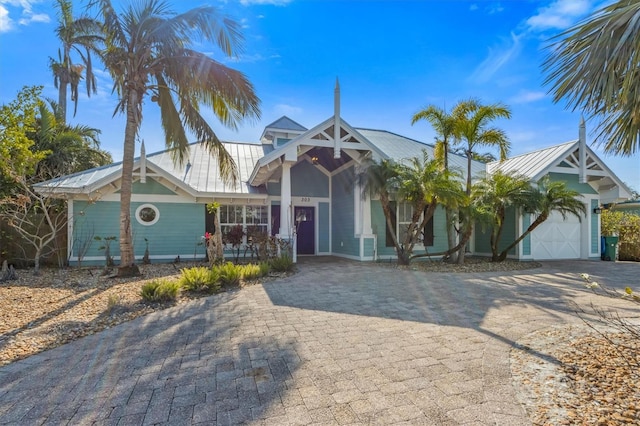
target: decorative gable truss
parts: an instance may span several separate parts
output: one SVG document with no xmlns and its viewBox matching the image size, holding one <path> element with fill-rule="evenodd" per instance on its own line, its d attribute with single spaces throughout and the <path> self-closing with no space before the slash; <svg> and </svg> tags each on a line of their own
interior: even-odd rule
<svg viewBox="0 0 640 426">
<path fill-rule="evenodd" d="M 599 161 L 599 159 L 593 156 L 590 150 L 587 150 L 586 154 L 585 163 L 586 180 L 589 182 L 600 180 L 600 179 L 609 175 L 609 173 Z M 579 148 L 577 145 L 574 150 L 568 153 L 564 159 L 560 161 L 558 165 L 550 169 L 549 172 L 564 173 L 580 173 L 580 155 Z"/>
</svg>

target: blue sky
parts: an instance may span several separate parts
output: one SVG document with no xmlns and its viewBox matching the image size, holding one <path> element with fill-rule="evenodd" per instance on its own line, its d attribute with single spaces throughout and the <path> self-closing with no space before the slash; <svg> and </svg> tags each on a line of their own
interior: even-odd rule
<svg viewBox="0 0 640 426">
<path fill-rule="evenodd" d="M 244 53 L 231 61 L 209 46 L 196 46 L 201 50 L 245 73 L 253 83 L 261 100 L 262 116 L 260 120 L 243 124 L 237 132 L 226 129 L 212 117 L 209 122 L 223 140 L 257 142 L 264 127 L 284 114 L 310 128 L 333 114 L 333 90 L 336 77 L 340 80 L 342 117 L 353 126 L 386 130 L 430 143 L 436 135 L 426 122 L 410 125 L 411 115 L 429 104 L 449 108 L 460 100 L 475 97 L 486 103 L 503 102 L 512 108 L 513 118 L 494 123 L 506 131 L 512 143 L 511 155 L 515 155 L 577 139 L 580 113 L 566 110 L 564 104 L 554 104 L 547 92 L 541 68 L 548 39 L 603 5 L 599 0 L 525 0 L 495 1 L 489 0 L 409 1 L 211 0 L 210 4 L 241 23 L 245 38 Z M 55 99 L 57 95 L 48 66 L 48 57 L 57 57 L 58 43 L 54 34 L 56 14 L 52 1 L 20 0 L 0 0 L 0 103 L 8 103 L 24 85 L 43 85 L 45 95 Z M 88 97 L 82 92 L 78 114 L 69 121 L 102 129 L 102 147 L 111 152 L 116 161 L 121 160 L 125 118 L 112 115 L 116 102 L 108 75 L 99 69 L 99 94 Z M 609 167 L 631 187 L 640 190 L 640 154 L 625 158 L 608 156 L 592 146 Z M 147 103 L 141 135 L 148 153 L 164 149 L 164 144 L 155 104 Z M 178 12 L 204 3 L 199 1 L 170 1 Z M 589 144 L 594 141 L 594 123 L 587 122 Z M 76 1 L 73 8 L 76 15 L 82 11 L 85 2 Z"/>
</svg>

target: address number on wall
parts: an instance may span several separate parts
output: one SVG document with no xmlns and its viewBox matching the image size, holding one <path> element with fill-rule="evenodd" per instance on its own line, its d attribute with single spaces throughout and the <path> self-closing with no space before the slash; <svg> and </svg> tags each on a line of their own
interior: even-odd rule
<svg viewBox="0 0 640 426">
<path fill-rule="evenodd" d="M 301 202 L 310 202 L 311 200 L 311 198 L 309 197 L 301 197 Z"/>
</svg>

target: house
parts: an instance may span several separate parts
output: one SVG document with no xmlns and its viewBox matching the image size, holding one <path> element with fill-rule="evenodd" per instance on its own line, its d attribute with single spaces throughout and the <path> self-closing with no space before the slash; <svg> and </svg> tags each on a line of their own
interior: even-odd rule
<svg viewBox="0 0 640 426">
<path fill-rule="evenodd" d="M 191 144 L 188 164 L 175 164 L 168 150 L 146 156 L 143 145 L 140 157 L 135 160 L 132 202 L 132 231 L 136 258 L 141 259 L 148 246 L 151 261 L 173 261 L 178 255 L 182 259 L 202 259 L 205 255 L 203 236 L 214 222 L 205 205 L 214 201 L 219 203 L 219 221 L 223 232 L 236 225 L 260 227 L 265 231 L 295 243 L 294 255 L 332 255 L 363 261 L 396 257 L 388 232 L 399 234 L 402 224 L 410 220 L 411 207 L 403 203 L 394 203 L 396 211 L 394 229 L 388 229 L 379 200 L 365 196 L 356 177 L 367 160 L 391 159 L 400 160 L 421 155 L 425 149 L 433 156 L 433 146 L 383 130 L 354 128 L 340 116 L 339 88 L 336 84 L 334 115 L 309 129 L 285 116 L 266 126 L 258 143 L 223 143 L 238 165 L 239 181 L 234 186 L 221 181 L 218 175 L 218 165 L 201 143 Z M 521 259 L 599 258 L 599 215 L 593 210 L 601 204 L 624 200 L 630 196 L 628 189 L 586 145 L 583 126 L 578 140 L 509 159 L 501 163 L 472 162 L 472 174 L 476 176 L 496 170 L 518 170 L 536 181 L 547 173 L 553 179 L 562 179 L 581 192 L 587 205 L 587 217 L 582 220 L 553 216 L 515 249 L 509 256 Z M 121 182 L 121 162 L 41 183 L 37 187 L 37 191 L 68 200 L 68 255 L 71 264 L 104 263 L 104 254 L 94 237 L 119 236 L 119 193 Z M 424 245 L 416 247 L 417 251 L 439 252 L 445 250 L 447 243 L 444 211 L 438 208 L 426 231 Z M 505 230 L 506 237 L 511 236 L 530 224 L 530 215 L 513 211 Z M 478 230 L 468 246 L 473 253 L 488 253 L 487 236 Z M 450 166 L 466 172 L 466 158 L 451 153 Z M 118 261 L 117 241 L 110 252 Z"/>
</svg>

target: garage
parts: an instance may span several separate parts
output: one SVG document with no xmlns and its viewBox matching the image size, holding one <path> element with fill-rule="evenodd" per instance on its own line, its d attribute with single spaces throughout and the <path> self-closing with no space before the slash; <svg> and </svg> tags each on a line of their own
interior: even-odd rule
<svg viewBox="0 0 640 426">
<path fill-rule="evenodd" d="M 579 259 L 581 250 L 581 225 L 579 220 L 575 215 L 569 214 L 564 219 L 559 212 L 552 212 L 548 219 L 536 228 L 532 233 L 531 239 L 532 255 L 535 260 L 566 259 Z"/>
</svg>

